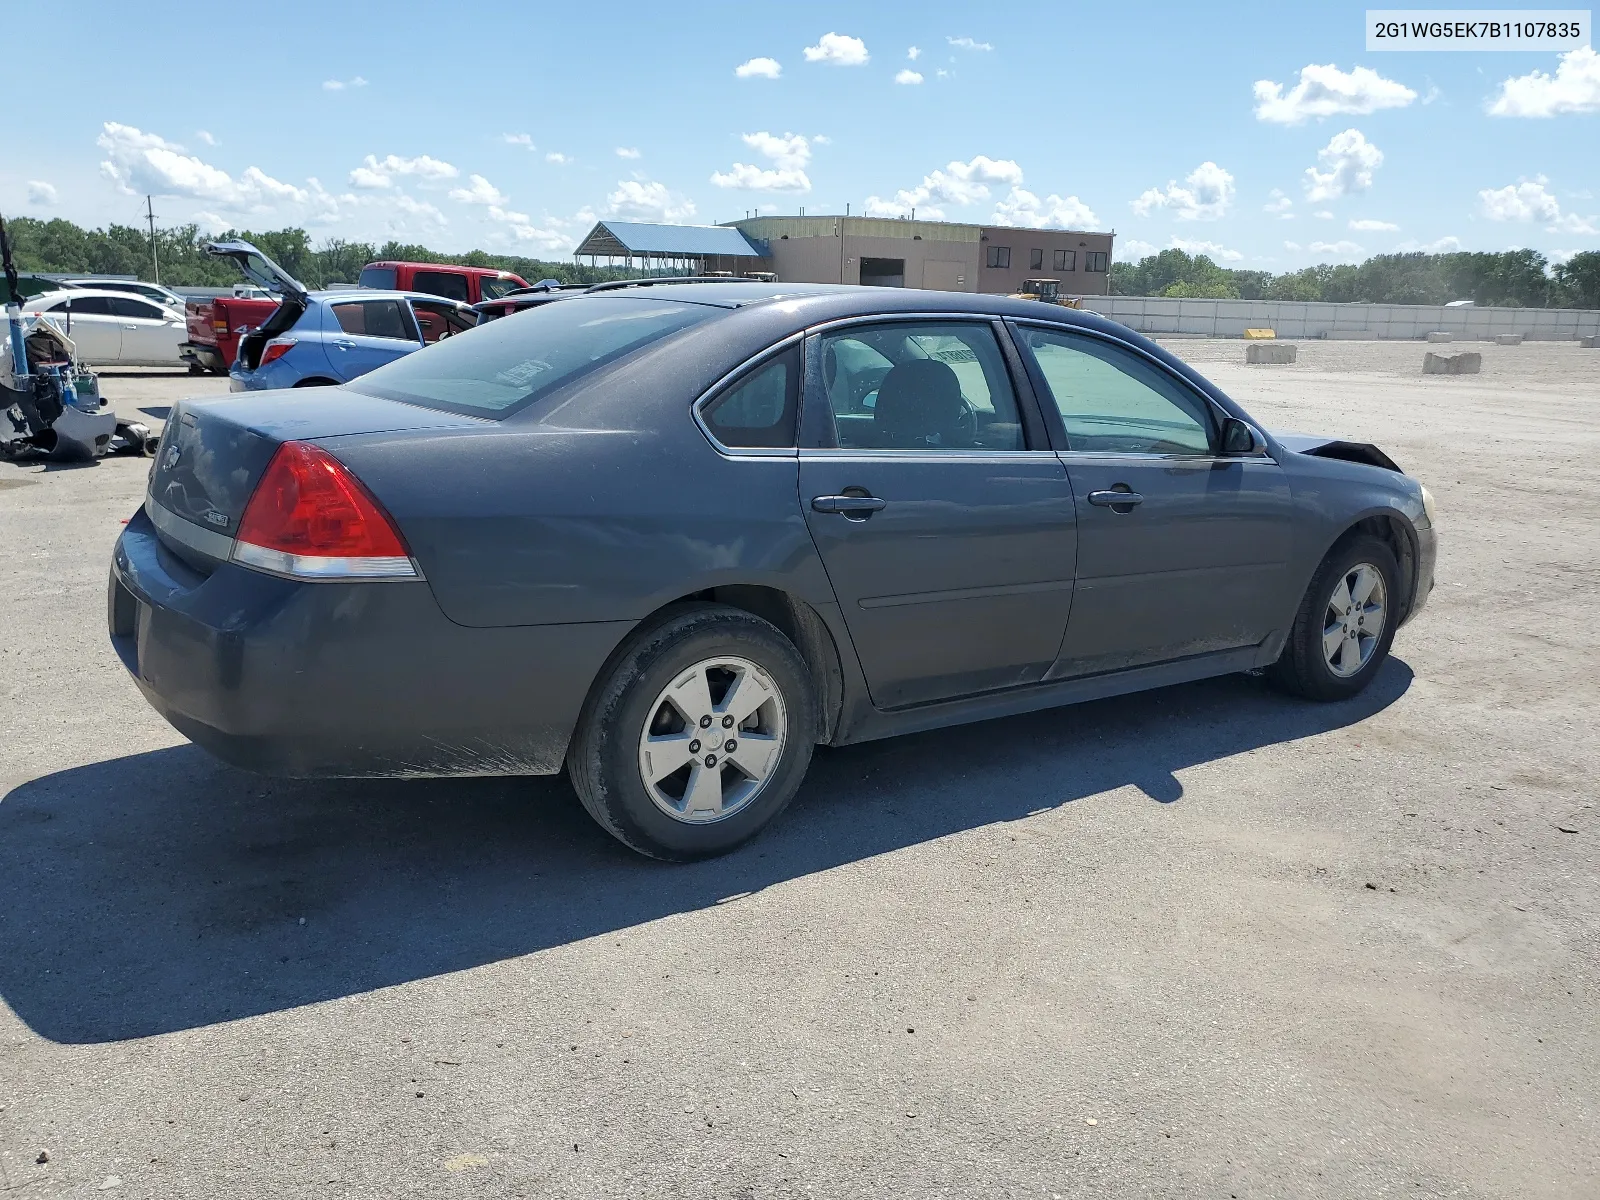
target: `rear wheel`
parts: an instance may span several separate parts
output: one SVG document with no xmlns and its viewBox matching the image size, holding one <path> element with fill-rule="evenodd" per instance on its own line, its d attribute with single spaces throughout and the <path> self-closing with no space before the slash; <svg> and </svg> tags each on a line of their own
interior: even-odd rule
<svg viewBox="0 0 1600 1200">
<path fill-rule="evenodd" d="M 1268 679 L 1284 690 L 1314 700 L 1333 701 L 1356 695 L 1373 680 L 1388 655 L 1398 617 L 1399 569 L 1390 547 L 1375 537 L 1360 535 L 1339 542 L 1321 564 L 1301 604 L 1279 660 L 1267 670 Z"/>
<path fill-rule="evenodd" d="M 639 634 L 598 684 L 586 705 L 567 758 L 572 783 L 587 812 L 607 831 L 634 850 L 659 860 L 684 861 L 725 853 L 756 834 L 789 804 L 810 762 L 816 724 L 814 688 L 801 655 L 775 626 L 742 610 L 708 605 L 682 609 Z"/>
</svg>

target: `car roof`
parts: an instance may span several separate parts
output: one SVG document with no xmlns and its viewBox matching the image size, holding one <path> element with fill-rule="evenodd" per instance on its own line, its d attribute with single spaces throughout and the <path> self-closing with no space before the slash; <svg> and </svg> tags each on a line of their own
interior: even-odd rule
<svg viewBox="0 0 1600 1200">
<path fill-rule="evenodd" d="M 85 298 L 98 297 L 141 300 L 147 303 L 158 303 L 152 298 L 147 296 L 132 294 L 125 290 L 72 287 L 37 294 L 23 302 L 24 307 L 35 306 L 44 303 L 52 303 L 64 299 L 80 300 Z"/>
<path fill-rule="evenodd" d="M 464 308 L 471 308 L 470 304 L 450 298 L 424 292 L 360 288 L 349 288 L 332 290 L 315 290 L 307 293 L 309 299 L 330 303 L 345 300 L 401 299 L 448 303 Z"/>
</svg>

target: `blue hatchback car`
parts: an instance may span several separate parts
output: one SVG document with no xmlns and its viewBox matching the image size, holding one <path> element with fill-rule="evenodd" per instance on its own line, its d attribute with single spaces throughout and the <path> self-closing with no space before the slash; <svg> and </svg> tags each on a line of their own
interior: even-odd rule
<svg viewBox="0 0 1600 1200">
<path fill-rule="evenodd" d="M 479 316 L 469 305 L 423 293 L 361 289 L 310 292 L 248 242 L 209 244 L 210 254 L 233 259 L 250 280 L 282 297 L 279 308 L 257 329 L 244 336 L 229 374 L 231 391 L 262 390 L 341 384 L 435 342 L 473 328 Z"/>
</svg>

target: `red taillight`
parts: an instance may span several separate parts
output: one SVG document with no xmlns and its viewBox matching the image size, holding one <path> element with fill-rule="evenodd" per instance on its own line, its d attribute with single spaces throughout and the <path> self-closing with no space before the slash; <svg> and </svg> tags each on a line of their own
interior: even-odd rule
<svg viewBox="0 0 1600 1200">
<path fill-rule="evenodd" d="M 288 338 L 275 338 L 270 340 L 265 344 L 260 362 L 262 367 L 285 355 L 296 343 L 298 339 Z"/>
<path fill-rule="evenodd" d="M 376 501 L 341 462 L 311 443 L 289 441 L 279 446 L 252 494 L 241 519 L 232 555 L 235 561 L 281 574 L 310 579 L 415 578 L 417 573 L 397 529 Z"/>
</svg>

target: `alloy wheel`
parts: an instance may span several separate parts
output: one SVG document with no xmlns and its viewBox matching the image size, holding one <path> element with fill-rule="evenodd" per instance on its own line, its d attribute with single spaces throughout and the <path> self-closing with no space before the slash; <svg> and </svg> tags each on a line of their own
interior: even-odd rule
<svg viewBox="0 0 1600 1200">
<path fill-rule="evenodd" d="M 1327 603 L 1323 619 L 1322 648 L 1325 661 L 1330 671 L 1339 678 L 1348 678 L 1358 673 L 1369 663 L 1379 644 L 1387 618 L 1387 594 L 1383 575 L 1373 564 L 1362 562 L 1353 565 L 1339 578 Z"/>
</svg>

